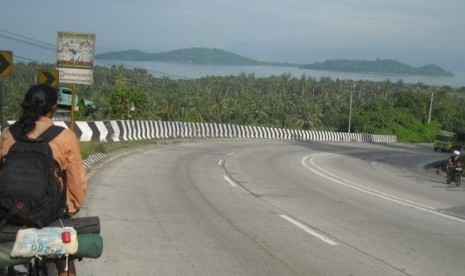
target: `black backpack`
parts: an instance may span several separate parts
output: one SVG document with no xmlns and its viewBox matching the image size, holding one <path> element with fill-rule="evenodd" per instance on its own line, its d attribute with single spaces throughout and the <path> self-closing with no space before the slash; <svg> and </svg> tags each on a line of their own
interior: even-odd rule
<svg viewBox="0 0 465 276">
<path fill-rule="evenodd" d="M 20 137 L 12 132 L 15 141 L 2 161 L 0 165 L 0 229 L 7 223 L 15 225 L 23 225 L 41 228 L 48 225 L 53 221 L 64 216 L 66 209 L 66 185 L 65 172 L 61 170 L 58 162 L 54 160 L 52 152 L 48 142 L 58 135 L 64 127 L 52 126 L 36 139 L 30 139 L 24 136 Z M 56 175 L 63 178 L 63 188 Z"/>
</svg>

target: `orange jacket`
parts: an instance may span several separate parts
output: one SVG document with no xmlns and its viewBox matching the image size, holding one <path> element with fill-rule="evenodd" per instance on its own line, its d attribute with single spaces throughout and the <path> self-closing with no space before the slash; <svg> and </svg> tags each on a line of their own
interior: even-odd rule
<svg viewBox="0 0 465 276">
<path fill-rule="evenodd" d="M 51 140 L 49 144 L 52 150 L 54 158 L 60 165 L 62 169 L 66 171 L 67 189 L 67 203 L 69 211 L 71 215 L 79 211 L 85 200 L 87 189 L 87 180 L 86 173 L 81 156 L 79 144 L 75 133 L 68 129 L 64 129 L 61 133 L 52 140 Z M 6 128 L 0 137 L 0 158 L 3 158 L 15 141 L 8 128 Z M 28 134 L 28 138 L 36 138 L 49 127 L 53 124 L 53 120 L 47 117 L 42 117 L 36 122 L 36 126 L 34 130 Z"/>
</svg>

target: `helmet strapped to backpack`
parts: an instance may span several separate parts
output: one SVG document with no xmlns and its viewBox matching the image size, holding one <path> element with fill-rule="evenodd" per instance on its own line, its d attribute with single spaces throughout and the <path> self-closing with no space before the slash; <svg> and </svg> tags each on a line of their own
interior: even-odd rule
<svg viewBox="0 0 465 276">
<path fill-rule="evenodd" d="M 52 151 L 48 142 L 58 135 L 64 128 L 57 126 L 52 126 L 36 139 L 30 139 L 24 136 L 20 137 L 11 132 L 16 141 L 11 147 L 7 154 L 1 162 L 0 181 L 0 228 L 6 223 L 39 227 L 44 227 L 65 214 L 66 206 L 66 186 L 65 173 L 61 169 L 58 163 L 54 160 Z M 63 178 L 63 185 L 59 182 L 58 176 Z"/>
</svg>

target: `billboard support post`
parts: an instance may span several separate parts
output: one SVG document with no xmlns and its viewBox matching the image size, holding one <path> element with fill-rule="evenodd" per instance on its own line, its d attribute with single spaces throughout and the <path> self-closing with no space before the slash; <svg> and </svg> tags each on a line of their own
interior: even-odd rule
<svg viewBox="0 0 465 276">
<path fill-rule="evenodd" d="M 70 122 L 69 129 L 73 131 L 74 131 L 75 114 L 74 116 L 75 108 L 76 89 L 76 85 L 74 82 L 72 85 L 72 89 L 71 106 Z"/>
</svg>

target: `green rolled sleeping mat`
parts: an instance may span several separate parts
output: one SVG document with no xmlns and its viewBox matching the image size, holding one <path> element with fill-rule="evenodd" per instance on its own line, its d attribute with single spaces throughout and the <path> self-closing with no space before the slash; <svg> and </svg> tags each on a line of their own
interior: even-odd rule
<svg viewBox="0 0 465 276">
<path fill-rule="evenodd" d="M 103 251 L 103 237 L 99 234 L 78 234 L 78 251 L 74 254 L 69 257 L 73 259 L 88 258 L 99 258 Z M 10 253 L 14 244 L 14 241 L 0 243 L 0 268 L 4 268 L 6 267 L 29 262 L 31 258 L 11 258 Z"/>
<path fill-rule="evenodd" d="M 48 227 L 58 227 L 62 226 L 67 227 L 72 227 L 76 230 L 78 234 L 100 234 L 100 220 L 98 216 L 91 216 L 89 217 L 75 217 L 64 219 L 57 220 L 51 223 Z M 12 241 L 15 241 L 16 235 L 19 229 L 30 228 L 25 226 L 17 226 L 6 224 L 0 230 L 0 243 Z"/>
</svg>

